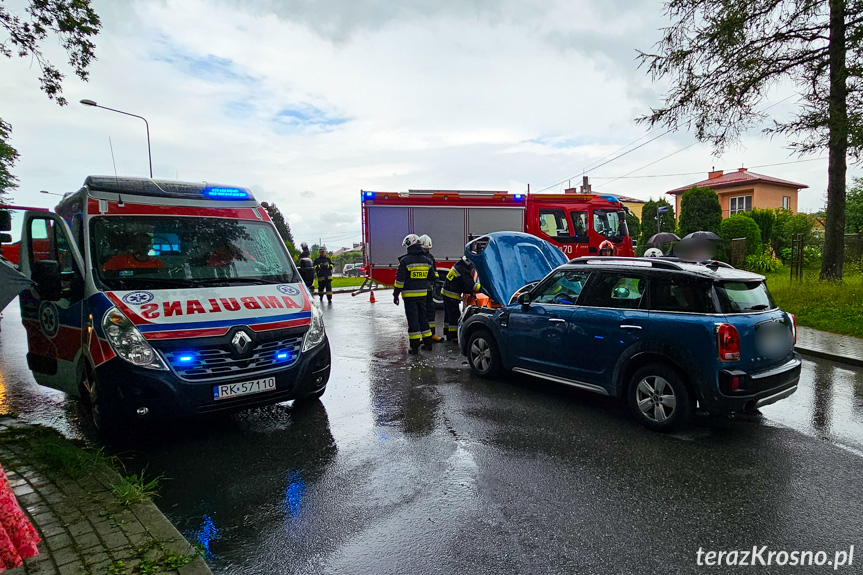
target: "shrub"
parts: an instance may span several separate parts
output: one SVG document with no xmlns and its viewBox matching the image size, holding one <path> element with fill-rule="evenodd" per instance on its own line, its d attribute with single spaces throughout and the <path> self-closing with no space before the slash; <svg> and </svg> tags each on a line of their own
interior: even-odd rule
<svg viewBox="0 0 863 575">
<path fill-rule="evenodd" d="M 777 217 L 777 211 L 770 209 L 754 209 L 744 214 L 753 219 L 758 224 L 761 234 L 761 243 L 772 247 L 771 240 L 773 237 L 774 227 Z"/>
<path fill-rule="evenodd" d="M 742 214 L 735 214 L 721 221 L 721 226 L 720 235 L 723 241 L 722 246 L 726 260 L 730 255 L 730 250 L 731 240 L 738 238 L 746 238 L 746 251 L 747 255 L 757 255 L 762 254 L 761 233 L 757 223 L 751 218 Z"/>
<path fill-rule="evenodd" d="M 709 188 L 694 186 L 682 194 L 680 203 L 679 226 L 679 235 L 682 237 L 692 232 L 699 231 L 709 231 L 719 234 L 722 217 L 722 209 L 716 192 Z"/>
<path fill-rule="evenodd" d="M 745 261 L 744 269 L 757 273 L 761 273 L 764 274 L 778 271 L 782 266 L 781 262 L 773 258 L 768 247 L 765 247 L 761 254 L 748 255 Z"/>
</svg>

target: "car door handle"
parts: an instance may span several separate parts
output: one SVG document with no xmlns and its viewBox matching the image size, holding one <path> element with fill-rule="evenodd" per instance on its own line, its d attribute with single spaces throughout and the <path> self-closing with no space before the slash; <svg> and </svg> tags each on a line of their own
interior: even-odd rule
<svg viewBox="0 0 863 575">
<path fill-rule="evenodd" d="M 642 330 L 642 328 L 643 327 L 636 325 L 623 324 L 619 326 L 621 329 L 630 330 Z"/>
<path fill-rule="evenodd" d="M 547 321 L 552 322 L 556 322 L 565 323 L 566 321 L 565 319 L 559 318 L 551 318 Z"/>
</svg>

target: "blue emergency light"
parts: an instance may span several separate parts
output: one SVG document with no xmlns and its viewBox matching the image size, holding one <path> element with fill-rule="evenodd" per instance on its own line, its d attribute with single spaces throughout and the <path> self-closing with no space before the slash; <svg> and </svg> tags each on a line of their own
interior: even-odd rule
<svg viewBox="0 0 863 575">
<path fill-rule="evenodd" d="M 193 361 L 194 360 L 194 356 L 190 354 L 186 354 L 188 355 L 182 355 L 178 357 L 178 361 L 181 363 L 189 363 Z"/>
<path fill-rule="evenodd" d="M 243 200 L 249 198 L 249 192 L 241 188 L 212 187 L 208 187 L 203 190 L 203 194 L 207 197 L 212 199 L 235 200 Z"/>
<path fill-rule="evenodd" d="M 373 199 L 375 195 L 375 192 L 369 191 L 365 191 L 363 194 L 366 199 Z"/>
<path fill-rule="evenodd" d="M 523 198 L 523 194 L 515 194 L 514 197 L 515 200 L 518 201 L 522 199 Z"/>
<path fill-rule="evenodd" d="M 618 198 L 614 196 L 610 195 L 605 195 L 607 196 L 600 196 L 602 197 L 600 198 L 613 203 L 620 203 Z"/>
<path fill-rule="evenodd" d="M 290 351 L 286 350 L 281 350 L 276 352 L 275 357 L 276 361 L 285 361 L 290 359 Z"/>
</svg>

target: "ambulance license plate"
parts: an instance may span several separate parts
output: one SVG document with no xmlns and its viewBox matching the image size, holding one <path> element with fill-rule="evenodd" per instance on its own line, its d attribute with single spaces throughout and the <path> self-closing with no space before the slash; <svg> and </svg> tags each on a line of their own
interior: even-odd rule
<svg viewBox="0 0 863 575">
<path fill-rule="evenodd" d="M 213 396 L 214 400 L 218 400 L 245 395 L 272 391 L 276 391 L 276 382 L 274 377 L 272 377 L 246 382 L 213 386 Z"/>
</svg>

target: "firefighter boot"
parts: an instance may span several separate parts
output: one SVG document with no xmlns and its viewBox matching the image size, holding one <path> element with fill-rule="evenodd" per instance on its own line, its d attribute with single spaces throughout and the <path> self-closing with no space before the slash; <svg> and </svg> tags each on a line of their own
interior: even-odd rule
<svg viewBox="0 0 863 575">
<path fill-rule="evenodd" d="M 422 346 L 424 350 L 429 350 L 429 351 L 433 349 L 432 342 L 433 344 L 433 336 L 428 336 L 424 338 L 423 337 L 423 342 Z"/>
<path fill-rule="evenodd" d="M 410 347 L 408 351 L 409 355 L 416 355 L 419 353 L 420 341 L 418 340 L 411 340 L 410 343 Z"/>
</svg>

